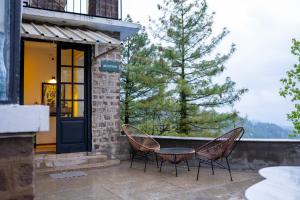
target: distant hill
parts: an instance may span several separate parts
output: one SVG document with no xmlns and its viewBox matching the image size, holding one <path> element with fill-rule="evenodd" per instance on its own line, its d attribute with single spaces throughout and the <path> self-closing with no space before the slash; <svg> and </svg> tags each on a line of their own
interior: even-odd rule
<svg viewBox="0 0 300 200">
<path fill-rule="evenodd" d="M 299 137 L 289 137 L 290 134 L 293 134 L 293 129 L 290 127 L 282 127 L 278 125 L 271 123 L 260 122 L 252 121 L 246 119 L 243 121 L 243 125 L 245 129 L 245 133 L 244 138 L 277 138 L 288 139 L 292 139 L 294 138 L 299 139 Z"/>
</svg>

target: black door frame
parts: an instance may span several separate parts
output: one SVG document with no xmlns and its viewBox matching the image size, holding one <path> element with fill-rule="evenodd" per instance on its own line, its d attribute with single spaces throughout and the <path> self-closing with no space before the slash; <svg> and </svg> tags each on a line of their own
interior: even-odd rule
<svg viewBox="0 0 300 200">
<path fill-rule="evenodd" d="M 70 153 L 74 151 L 76 152 L 85 151 L 89 151 L 89 141 L 91 141 L 88 135 L 90 124 L 87 122 L 91 121 L 89 119 L 90 114 L 88 110 L 92 110 L 88 107 L 92 104 L 87 100 L 91 100 L 91 90 L 88 84 L 91 79 L 90 75 L 91 75 L 90 71 L 91 65 L 90 59 L 89 46 L 80 44 L 66 43 L 61 42 L 57 44 L 57 98 L 56 103 L 57 101 L 57 115 L 56 122 L 57 120 L 56 127 L 57 125 L 56 149 L 57 153 L 63 153 L 65 152 Z M 84 117 L 74 118 L 73 117 L 69 118 L 64 118 L 60 117 L 61 110 L 61 86 L 61 50 L 64 49 L 69 49 L 67 48 L 81 50 L 85 51 L 84 58 L 85 68 L 84 87 L 85 85 L 84 104 Z M 86 143 L 85 150 L 82 150 L 82 146 L 77 144 L 62 144 L 62 137 L 61 126 L 63 122 L 75 122 L 76 120 L 80 121 L 82 120 L 84 124 L 84 130 L 86 134 L 85 143 Z M 68 150 L 68 148 L 75 149 L 72 151 Z M 74 66 L 73 61 L 72 62 L 72 66 Z M 73 60 L 73 53 L 72 58 Z M 72 84 L 73 86 L 73 79 Z"/>
<path fill-rule="evenodd" d="M 91 87 L 92 79 L 92 74 L 91 76 L 92 70 L 91 71 L 92 65 L 92 45 L 84 44 L 71 43 L 55 41 L 51 41 L 39 39 L 29 38 L 21 38 L 21 46 L 20 73 L 20 90 L 19 94 L 20 104 L 24 106 L 24 65 L 25 45 L 25 41 L 37 42 L 54 43 L 57 45 L 57 56 L 58 54 L 58 50 L 59 50 L 58 46 L 62 44 L 64 45 L 68 45 L 72 47 L 82 47 L 84 46 L 87 50 L 86 52 L 87 54 L 85 62 L 86 62 L 88 67 L 85 74 L 86 90 L 85 94 L 86 104 L 86 115 L 87 147 L 87 152 L 91 152 L 92 150 L 92 96 L 92 85 Z M 59 77 L 58 74 L 58 70 L 59 66 L 58 66 L 60 58 L 57 57 L 56 69 L 57 73 L 56 76 Z M 58 131 L 56 126 L 56 138 L 58 138 Z M 57 94 L 58 94 L 58 90 L 57 89 Z"/>
</svg>

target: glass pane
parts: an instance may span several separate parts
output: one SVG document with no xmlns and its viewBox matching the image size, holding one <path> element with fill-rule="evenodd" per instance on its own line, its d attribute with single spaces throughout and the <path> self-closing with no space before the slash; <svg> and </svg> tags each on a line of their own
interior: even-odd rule
<svg viewBox="0 0 300 200">
<path fill-rule="evenodd" d="M 70 67 L 62 67 L 61 70 L 61 82 L 72 82 L 72 68 Z"/>
<path fill-rule="evenodd" d="M 61 99 L 67 99 L 71 100 L 72 98 L 72 85 L 70 84 L 62 84 L 61 87 Z"/>
<path fill-rule="evenodd" d="M 84 85 L 80 85 L 74 84 L 74 94 L 73 96 L 74 100 L 82 99 L 83 101 L 84 97 Z"/>
<path fill-rule="evenodd" d="M 84 51 L 74 50 L 74 66 L 84 66 Z"/>
<path fill-rule="evenodd" d="M 74 73 L 73 77 L 75 84 L 76 82 L 79 83 L 84 83 L 84 68 L 74 68 Z"/>
<path fill-rule="evenodd" d="M 61 116 L 64 117 L 72 117 L 72 101 L 61 101 Z"/>
<path fill-rule="evenodd" d="M 72 50 L 70 49 L 62 49 L 61 52 L 61 65 L 67 65 L 71 66 L 72 64 Z"/>
<path fill-rule="evenodd" d="M 84 115 L 84 101 L 74 101 L 73 104 L 74 104 L 73 111 L 73 117 L 83 117 Z"/>
<path fill-rule="evenodd" d="M 10 12 L 9 5 L 10 1 L 2 1 L 4 0 L 0 1 L 0 100 L 8 100 L 8 96 L 9 80 L 9 67 L 10 43 L 10 17 L 9 10 Z"/>
</svg>

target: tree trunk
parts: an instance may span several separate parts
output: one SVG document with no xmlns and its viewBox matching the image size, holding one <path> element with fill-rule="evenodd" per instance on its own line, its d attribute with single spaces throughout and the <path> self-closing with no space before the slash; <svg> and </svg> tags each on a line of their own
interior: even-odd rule
<svg viewBox="0 0 300 200">
<path fill-rule="evenodd" d="M 187 97 L 185 89 L 185 85 L 183 86 L 181 85 L 180 88 L 179 95 L 180 93 L 180 114 L 179 129 L 180 133 L 188 134 L 189 130 L 188 122 L 187 109 Z M 184 32 L 184 25 L 183 23 L 184 19 L 184 15 L 182 10 L 181 15 L 181 35 L 182 39 L 181 44 L 181 68 L 180 81 L 182 81 L 178 84 L 186 84 L 185 83 L 185 54 L 184 37 L 185 33 Z"/>
<path fill-rule="evenodd" d="M 186 96 L 183 90 L 182 92 L 181 90 L 180 95 L 180 115 L 179 128 L 179 132 L 181 133 L 188 134 L 189 130 L 187 122 L 188 121 L 187 118 L 187 107 Z"/>
<path fill-rule="evenodd" d="M 130 82 L 129 77 L 129 67 L 128 63 L 129 65 L 130 55 L 130 49 L 128 45 L 127 50 L 127 60 L 128 58 L 127 66 L 127 70 L 125 74 L 126 78 L 125 85 L 125 99 L 124 116 L 124 122 L 125 124 L 129 124 L 130 122 L 130 115 L 129 108 L 130 110 L 129 104 L 130 96 L 129 89 L 130 85 L 129 87 Z"/>
<path fill-rule="evenodd" d="M 128 77 L 126 77 L 125 94 L 125 99 L 124 114 L 124 122 L 125 124 L 129 124 L 130 122 L 129 104 L 129 97 L 128 86 L 129 82 Z"/>
<path fill-rule="evenodd" d="M 180 114 L 179 129 L 180 133 L 188 134 L 189 130 L 187 122 L 188 122 L 187 117 L 187 102 L 186 95 L 184 89 L 185 87 L 180 86 Z M 181 67 L 181 78 L 180 76 L 181 81 L 184 81 L 185 79 L 185 75 L 184 62 Z M 182 82 L 181 82 L 180 84 L 186 84 Z"/>
</svg>

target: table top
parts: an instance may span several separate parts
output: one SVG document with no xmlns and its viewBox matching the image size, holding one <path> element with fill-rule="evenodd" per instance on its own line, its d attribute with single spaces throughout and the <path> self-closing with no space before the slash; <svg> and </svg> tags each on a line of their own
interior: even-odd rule
<svg viewBox="0 0 300 200">
<path fill-rule="evenodd" d="M 286 166 L 282 166 L 278 167 L 269 167 L 259 170 L 260 175 L 266 179 L 257 183 L 250 187 L 246 190 L 245 194 L 248 200 L 282 200 L 280 199 L 289 200 L 296 200 L 300 199 L 300 167 Z"/>
<path fill-rule="evenodd" d="M 160 150 L 156 151 L 156 153 L 161 154 L 179 155 L 182 154 L 191 154 L 195 153 L 195 150 L 192 148 L 176 147 L 172 148 L 160 148 Z"/>
</svg>

